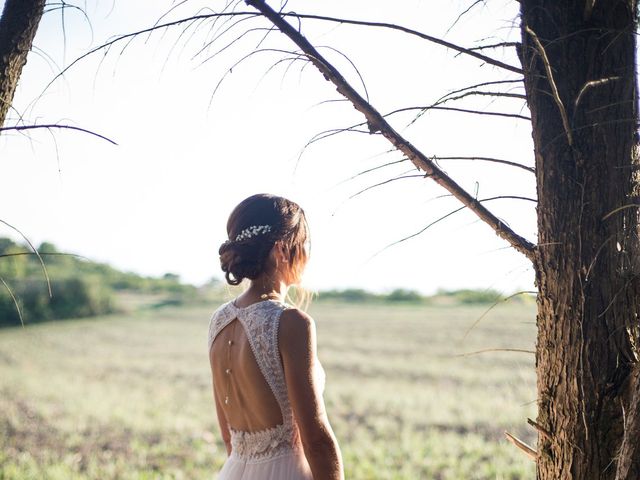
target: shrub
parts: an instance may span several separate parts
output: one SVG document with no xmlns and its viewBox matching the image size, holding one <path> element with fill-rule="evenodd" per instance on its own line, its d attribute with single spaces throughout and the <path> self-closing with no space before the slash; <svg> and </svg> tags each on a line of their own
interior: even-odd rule
<svg viewBox="0 0 640 480">
<path fill-rule="evenodd" d="M 403 289 L 395 289 L 386 296 L 386 300 L 393 302 L 419 302 L 425 299 L 419 292 L 413 290 Z"/>
<path fill-rule="evenodd" d="M 51 283 L 53 297 L 49 297 L 49 292 L 46 282 L 42 279 L 28 279 L 22 280 L 12 289 L 21 310 L 25 324 L 42 322 L 47 320 L 85 317 L 104 314 L 114 311 L 113 300 L 109 290 L 103 287 L 97 282 L 82 278 L 53 279 Z M 0 292 L 0 326 L 19 325 L 20 319 L 16 305 L 6 289 Z"/>
</svg>

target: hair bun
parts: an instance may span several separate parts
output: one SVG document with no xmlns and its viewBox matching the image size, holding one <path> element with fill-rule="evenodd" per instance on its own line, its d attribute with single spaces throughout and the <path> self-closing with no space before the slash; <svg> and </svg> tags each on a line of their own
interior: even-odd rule
<svg viewBox="0 0 640 480">
<path fill-rule="evenodd" d="M 263 241 L 259 242 L 247 240 L 239 241 L 234 241 L 230 240 L 225 242 L 220 246 L 219 251 L 221 268 L 225 275 L 227 282 L 231 285 L 238 285 L 246 278 L 253 280 L 260 276 L 264 270 L 272 245 Z"/>
</svg>

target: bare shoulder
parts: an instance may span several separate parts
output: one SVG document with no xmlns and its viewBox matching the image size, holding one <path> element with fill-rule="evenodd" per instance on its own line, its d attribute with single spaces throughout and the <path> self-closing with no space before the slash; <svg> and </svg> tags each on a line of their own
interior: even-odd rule
<svg viewBox="0 0 640 480">
<path fill-rule="evenodd" d="M 280 318 L 279 336 L 282 344 L 301 343 L 307 343 L 312 342 L 315 335 L 315 323 L 312 317 L 308 314 L 296 308 L 291 308 L 283 311 Z"/>
</svg>

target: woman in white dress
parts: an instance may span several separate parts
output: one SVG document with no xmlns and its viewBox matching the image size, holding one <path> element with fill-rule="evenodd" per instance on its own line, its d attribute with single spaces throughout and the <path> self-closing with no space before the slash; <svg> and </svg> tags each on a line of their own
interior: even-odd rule
<svg viewBox="0 0 640 480">
<path fill-rule="evenodd" d="M 209 328 L 209 353 L 218 421 L 228 457 L 218 476 L 219 480 L 341 480 L 344 476 L 340 451 L 326 414 L 322 393 L 324 388 L 324 372 L 317 358 L 314 320 L 310 316 L 284 302 L 288 287 L 299 282 L 309 255 L 309 234 L 304 212 L 297 204 L 284 198 L 260 193 L 246 199 L 233 210 L 227 224 L 228 239 L 219 249 L 221 267 L 229 284 L 237 285 L 244 279 L 250 279 L 250 287 L 234 300 L 219 307 L 212 316 Z"/>
</svg>

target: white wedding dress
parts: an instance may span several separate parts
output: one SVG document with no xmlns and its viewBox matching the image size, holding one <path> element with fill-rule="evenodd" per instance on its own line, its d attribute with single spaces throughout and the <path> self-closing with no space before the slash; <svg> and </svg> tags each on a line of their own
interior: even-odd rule
<svg viewBox="0 0 640 480">
<path fill-rule="evenodd" d="M 304 454 L 297 425 L 290 404 L 278 344 L 278 331 L 280 314 L 290 306 L 273 300 L 266 300 L 241 308 L 237 307 L 230 301 L 216 310 L 211 319 L 209 326 L 208 344 L 209 352 L 219 332 L 233 320 L 238 319 L 245 332 L 256 361 L 280 408 L 283 422 L 268 429 L 253 432 L 235 430 L 230 427 L 232 451 L 219 473 L 218 480 L 314 480 Z M 324 390 L 325 373 L 316 358 L 314 374 L 318 385 Z"/>
</svg>

